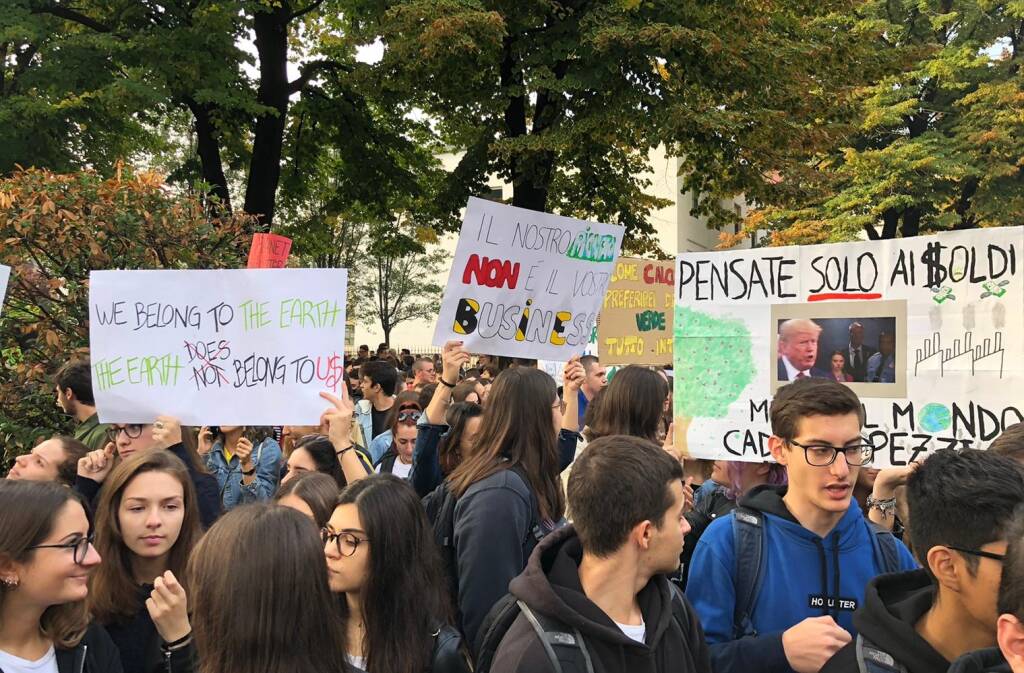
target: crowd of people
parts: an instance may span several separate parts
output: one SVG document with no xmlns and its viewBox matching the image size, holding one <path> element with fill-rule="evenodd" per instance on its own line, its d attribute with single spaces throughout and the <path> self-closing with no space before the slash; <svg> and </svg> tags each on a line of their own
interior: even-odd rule
<svg viewBox="0 0 1024 673">
<path fill-rule="evenodd" d="M 794 381 L 780 388 L 770 406 L 772 462 L 693 461 L 673 444 L 670 371 L 630 365 L 609 374 L 595 356 L 572 357 L 559 384 L 529 360 L 474 355 L 454 340 L 433 358 L 363 346 L 347 362 L 344 386 L 321 394 L 325 409 L 316 427 L 184 426 L 167 414 L 147 424 L 99 424 L 88 362 L 69 362 L 54 377 L 56 402 L 76 425 L 72 435 L 55 434 L 16 460 L 0 486 L 0 672 L 5 673 L 417 673 L 650 672 L 709 673 L 973 673 L 1024 668 L 1024 426 L 1010 427 L 985 450 L 938 450 L 920 464 L 873 469 L 874 448 L 865 440 L 862 402 L 840 376 L 813 375 L 798 349 L 803 322 L 793 322 L 780 339 L 780 367 Z M 855 324 L 846 355 L 867 369 L 872 355 L 854 350 Z"/>
</svg>

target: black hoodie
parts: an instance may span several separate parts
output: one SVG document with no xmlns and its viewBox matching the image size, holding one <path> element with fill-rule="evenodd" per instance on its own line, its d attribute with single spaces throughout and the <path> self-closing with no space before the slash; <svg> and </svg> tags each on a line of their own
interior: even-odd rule
<svg viewBox="0 0 1024 673">
<path fill-rule="evenodd" d="M 626 636 L 605 613 L 584 594 L 577 569 L 582 558 L 582 548 L 573 526 L 566 526 L 546 536 L 534 550 L 524 572 L 510 582 L 509 591 L 532 609 L 579 630 L 592 657 L 595 673 L 643 673 L 647 672 L 710 673 L 710 659 L 702 628 L 692 608 L 688 605 L 689 624 L 678 625 L 673 617 L 671 591 L 667 579 L 662 575 L 654 576 L 637 596 L 646 628 L 646 644 L 639 643 Z M 495 654 L 491 671 L 495 673 L 555 673 L 534 631 L 524 616 L 520 615 L 507 632 Z"/>
<path fill-rule="evenodd" d="M 879 576 L 869 582 L 865 592 L 864 603 L 854 614 L 853 621 L 857 631 L 878 648 L 890 655 L 910 673 L 934 673 L 948 670 L 951 664 L 923 638 L 915 631 L 915 625 L 933 604 L 935 589 L 926 571 L 921 570 Z M 834 655 L 819 673 L 858 673 L 854 640 Z"/>
</svg>

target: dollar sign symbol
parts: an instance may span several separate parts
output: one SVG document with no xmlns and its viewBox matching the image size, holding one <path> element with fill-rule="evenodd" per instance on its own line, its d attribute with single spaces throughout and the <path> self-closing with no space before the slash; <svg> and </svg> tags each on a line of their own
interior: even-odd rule
<svg viewBox="0 0 1024 673">
<path fill-rule="evenodd" d="M 927 245 L 926 250 L 922 256 L 922 263 L 927 267 L 927 287 L 936 287 L 946 280 L 947 274 L 942 264 L 941 257 L 941 250 L 945 247 L 938 242 L 932 242 Z"/>
</svg>

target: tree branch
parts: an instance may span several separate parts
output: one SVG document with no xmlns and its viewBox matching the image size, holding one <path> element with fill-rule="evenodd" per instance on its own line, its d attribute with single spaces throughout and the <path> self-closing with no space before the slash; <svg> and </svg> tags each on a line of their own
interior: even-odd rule
<svg viewBox="0 0 1024 673">
<path fill-rule="evenodd" d="M 323 0 L 316 0 L 303 9 L 297 10 L 288 16 L 286 22 L 290 22 L 308 13 L 313 11 L 323 4 Z"/>
<path fill-rule="evenodd" d="M 57 5 L 56 2 L 31 8 L 31 13 L 36 14 L 48 14 L 74 22 L 98 32 L 105 33 L 109 33 L 114 32 L 112 28 L 75 10 Z"/>
<path fill-rule="evenodd" d="M 288 84 L 289 94 L 297 93 L 303 89 L 313 77 L 323 71 L 338 70 L 346 72 L 353 72 L 352 66 L 345 65 L 336 61 L 324 59 L 309 62 L 300 67 L 300 76 Z"/>
</svg>

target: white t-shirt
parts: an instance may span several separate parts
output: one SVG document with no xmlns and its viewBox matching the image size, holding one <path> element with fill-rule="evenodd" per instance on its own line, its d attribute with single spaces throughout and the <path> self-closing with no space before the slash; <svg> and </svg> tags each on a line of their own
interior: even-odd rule
<svg viewBox="0 0 1024 673">
<path fill-rule="evenodd" d="M 58 673 L 58 670 L 54 647 L 51 645 L 48 651 L 39 659 L 35 661 L 31 661 L 14 656 L 0 650 L 0 668 L 6 673 Z"/>
<path fill-rule="evenodd" d="M 346 662 L 357 671 L 364 672 L 366 671 L 366 658 L 356 656 L 349 654 L 345 654 Z"/>
<path fill-rule="evenodd" d="M 620 628 L 626 636 L 635 641 L 643 644 L 645 643 L 646 629 L 645 624 L 642 620 L 639 625 L 629 625 L 616 622 L 616 626 Z"/>
<path fill-rule="evenodd" d="M 404 464 L 397 457 L 392 466 L 391 474 L 404 479 L 408 479 L 411 474 L 412 464 Z M 377 471 L 379 474 L 382 470 L 382 466 L 378 466 Z"/>
</svg>

